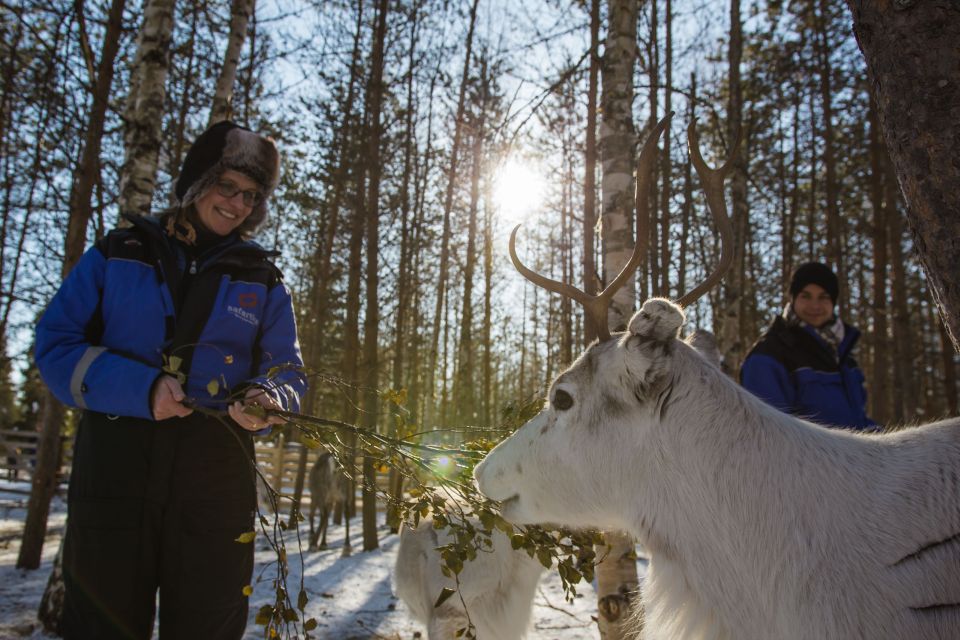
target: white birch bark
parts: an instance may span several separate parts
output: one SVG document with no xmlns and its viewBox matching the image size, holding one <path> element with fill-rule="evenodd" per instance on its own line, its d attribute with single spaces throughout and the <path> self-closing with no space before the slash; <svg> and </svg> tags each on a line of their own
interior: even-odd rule
<svg viewBox="0 0 960 640">
<path fill-rule="evenodd" d="M 601 228 L 604 284 L 611 282 L 629 260 L 635 243 L 632 218 L 634 195 L 633 179 L 636 137 L 632 114 L 633 95 L 633 73 L 637 55 L 637 0 L 608 0 L 608 26 L 605 51 L 601 63 L 601 120 L 599 128 L 599 150 L 602 167 L 601 188 Z M 633 540 L 630 535 L 622 532 L 606 532 L 606 538 L 611 547 L 605 560 L 597 566 L 599 623 L 601 637 L 605 640 L 621 640 L 629 635 L 631 596 L 639 589 Z M 611 331 L 624 327 L 636 303 L 635 276 L 631 277 L 614 297 L 608 313 L 608 320 Z M 607 553 L 605 549 L 598 549 L 598 554 Z"/>
<path fill-rule="evenodd" d="M 738 375 L 739 368 L 746 346 L 742 328 L 744 318 L 745 274 L 745 251 L 748 220 L 747 200 L 746 145 L 741 142 L 740 150 L 735 160 L 731 180 L 732 221 L 734 230 L 733 255 L 733 265 L 724 279 L 723 298 L 720 332 L 724 362 L 728 364 L 734 377 Z M 743 103 L 740 68 L 743 45 L 739 0 L 730 0 L 730 20 L 731 26 L 728 56 L 728 79 L 729 89 L 727 133 L 729 144 L 734 144 L 741 135 Z"/>
<path fill-rule="evenodd" d="M 217 82 L 210 114 L 207 126 L 232 117 L 232 102 L 238 64 L 247 31 L 247 26 L 255 5 L 255 0 L 233 0 L 231 4 L 231 11 L 230 30 L 222 67 Z"/>
<path fill-rule="evenodd" d="M 605 51 L 601 63 L 601 120 L 599 130 L 599 148 L 602 167 L 601 194 L 603 272 L 604 284 L 612 281 L 629 259 L 634 245 L 632 217 L 634 195 L 633 178 L 636 135 L 632 117 L 633 91 L 633 72 L 637 54 L 637 0 L 609 0 L 609 20 Z M 611 331 L 625 325 L 635 305 L 635 277 L 631 277 L 614 297 L 608 316 Z"/>
<path fill-rule="evenodd" d="M 138 39 L 138 47 L 131 73 L 130 88 L 124 114 L 125 124 L 124 138 L 125 146 L 125 158 L 120 174 L 120 187 L 119 208 L 121 213 L 149 215 L 155 189 L 161 130 L 158 125 L 163 115 L 175 0 L 148 0 L 144 9 L 144 19 Z"/>
</svg>

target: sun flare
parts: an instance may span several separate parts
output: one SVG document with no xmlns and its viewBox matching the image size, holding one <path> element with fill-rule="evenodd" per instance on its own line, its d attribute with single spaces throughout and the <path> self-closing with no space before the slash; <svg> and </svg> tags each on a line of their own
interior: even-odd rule
<svg viewBox="0 0 960 640">
<path fill-rule="evenodd" d="M 512 226 L 522 222 L 528 217 L 537 213 L 541 207 L 546 189 L 545 179 L 534 161 L 518 158 L 510 158 L 504 163 L 496 174 L 493 191 L 493 199 L 503 221 Z"/>
</svg>

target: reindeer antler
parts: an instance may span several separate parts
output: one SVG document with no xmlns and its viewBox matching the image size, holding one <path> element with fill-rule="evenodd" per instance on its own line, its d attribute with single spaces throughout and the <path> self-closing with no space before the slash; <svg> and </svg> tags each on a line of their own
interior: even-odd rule
<svg viewBox="0 0 960 640">
<path fill-rule="evenodd" d="M 720 280 L 732 264 L 733 256 L 731 249 L 733 242 L 733 230 L 728 214 L 723 189 L 724 180 L 731 169 L 740 144 L 740 135 L 735 141 L 730 154 L 725 163 L 718 169 L 709 169 L 702 156 L 696 131 L 696 119 L 688 125 L 688 141 L 692 163 L 701 181 L 711 213 L 721 239 L 721 257 L 715 270 L 695 288 L 677 300 L 678 305 L 685 307 L 697 300 Z"/>
<path fill-rule="evenodd" d="M 590 295 L 570 284 L 554 280 L 536 273 L 524 265 L 517 256 L 515 248 L 516 235 L 521 225 L 516 225 L 511 234 L 509 244 L 509 253 L 515 267 L 527 279 L 546 290 L 555 292 L 577 301 L 583 306 L 586 315 L 596 328 L 600 342 L 610 339 L 607 315 L 613 296 L 633 274 L 646 255 L 649 224 L 649 195 L 659 139 L 673 113 L 661 119 L 647 137 L 638 162 L 636 191 L 637 233 L 636 242 L 630 259 L 613 281 L 608 284 L 600 294 Z M 739 138 L 726 162 L 718 169 L 710 169 L 702 158 L 694 121 L 688 127 L 688 140 L 691 152 L 691 161 L 701 180 L 708 204 L 721 239 L 721 258 L 717 267 L 704 281 L 676 302 L 681 306 L 687 306 L 698 299 L 721 279 L 732 263 L 732 253 L 728 250 L 732 244 L 732 230 L 723 193 L 724 179 L 731 169 L 739 142 Z"/>
<path fill-rule="evenodd" d="M 658 140 L 670 119 L 672 113 L 660 120 L 648 136 L 640 155 L 637 172 L 636 198 L 637 214 L 637 239 L 630 259 L 613 281 L 608 284 L 601 293 L 592 296 L 569 284 L 550 279 L 534 272 L 521 263 L 514 246 L 519 224 L 512 231 L 509 244 L 510 256 L 516 269 L 531 282 L 549 291 L 555 292 L 577 301 L 583 306 L 585 313 L 597 330 L 598 339 L 602 342 L 610 338 L 607 315 L 613 296 L 630 277 L 642 261 L 648 248 L 646 243 L 649 194 L 652 174 L 656 158 Z"/>
</svg>

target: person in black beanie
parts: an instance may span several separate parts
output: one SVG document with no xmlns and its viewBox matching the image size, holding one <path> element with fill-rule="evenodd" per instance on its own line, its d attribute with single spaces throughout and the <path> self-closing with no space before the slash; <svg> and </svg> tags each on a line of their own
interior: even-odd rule
<svg viewBox="0 0 960 640">
<path fill-rule="evenodd" d="M 254 529 L 256 498 L 252 437 L 283 421 L 248 406 L 296 411 L 306 387 L 291 297 L 268 251 L 249 239 L 267 218 L 269 197 L 278 184 L 280 157 L 273 140 L 230 122 L 219 122 L 203 132 L 189 149 L 174 189 L 179 203 L 155 217 L 130 217 L 89 249 L 64 281 L 37 325 L 35 356 L 41 375 L 58 399 L 81 410 L 68 493 L 68 523 L 63 552 L 65 594 L 62 636 L 68 639 L 146 639 L 152 636 L 158 591 L 160 637 L 236 640 L 244 634 L 249 607 L 244 588 L 251 583 L 254 545 L 236 540 Z"/>
<path fill-rule="evenodd" d="M 877 424 L 866 415 L 865 377 L 851 354 L 861 332 L 840 320 L 835 311 L 839 290 L 837 275 L 826 265 L 818 262 L 808 262 L 798 267 L 792 275 L 789 290 L 789 302 L 750 350 L 740 370 L 741 385 L 779 410 L 829 426 L 865 430 L 874 430 Z"/>
</svg>

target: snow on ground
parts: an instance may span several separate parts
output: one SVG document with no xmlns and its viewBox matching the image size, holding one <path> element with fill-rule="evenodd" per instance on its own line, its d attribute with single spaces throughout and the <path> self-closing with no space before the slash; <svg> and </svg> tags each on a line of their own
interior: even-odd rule
<svg viewBox="0 0 960 640">
<path fill-rule="evenodd" d="M 34 633 L 40 626 L 36 619 L 36 614 L 62 534 L 66 518 L 66 507 L 65 496 L 56 495 L 52 501 L 47 530 L 47 535 L 43 549 L 41 567 L 34 571 L 22 571 L 15 568 L 19 550 L 26 513 L 26 505 L 30 488 L 29 482 L 0 481 L 0 640 L 9 640 L 23 638 L 47 638 L 52 636 Z"/>
<path fill-rule="evenodd" d="M 317 619 L 319 626 L 313 637 L 336 640 L 410 640 L 417 637 L 426 638 L 425 629 L 412 618 L 405 604 L 397 599 L 392 593 L 392 573 L 399 539 L 382 525 L 379 531 L 380 549 L 366 553 L 359 551 L 362 544 L 359 519 L 351 520 L 351 539 L 354 551 L 350 557 L 341 557 L 345 528 L 331 524 L 328 538 L 329 550 L 309 553 L 305 549 L 308 532 L 301 525 L 301 537 L 303 541 L 304 583 L 309 599 L 306 615 Z M 36 613 L 65 523 L 65 499 L 57 496 L 52 504 L 42 566 L 37 571 L 22 571 L 15 568 L 25 516 L 26 496 L 10 489 L 29 490 L 28 483 L 0 482 L 0 640 L 48 640 L 54 637 L 43 632 L 36 620 Z M 542 579 L 535 602 L 529 640 L 586 640 L 599 638 L 597 627 L 590 617 L 596 613 L 596 596 L 592 585 L 579 585 L 580 596 L 572 603 L 566 603 L 558 575 L 550 570 Z M 254 624 L 254 614 L 259 607 L 272 601 L 275 556 L 262 536 L 258 535 L 250 618 L 244 640 L 263 638 L 263 628 Z M 286 539 L 290 570 L 288 586 L 294 600 L 299 590 L 301 572 L 295 532 L 288 532 Z"/>
</svg>

